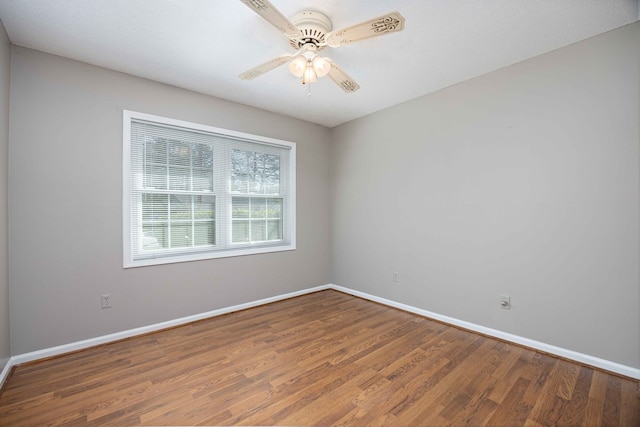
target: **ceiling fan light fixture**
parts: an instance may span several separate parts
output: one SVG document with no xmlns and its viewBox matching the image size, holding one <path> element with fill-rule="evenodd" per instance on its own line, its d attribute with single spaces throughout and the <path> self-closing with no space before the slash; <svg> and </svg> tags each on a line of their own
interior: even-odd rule
<svg viewBox="0 0 640 427">
<path fill-rule="evenodd" d="M 306 57 L 302 55 L 298 55 L 290 62 L 289 67 L 290 72 L 295 76 L 299 78 L 303 76 L 307 67 L 307 63 L 308 61 Z"/>
<path fill-rule="evenodd" d="M 331 64 L 328 58 L 325 57 L 315 56 L 312 61 L 313 68 L 318 77 L 323 77 L 327 75 L 331 69 Z"/>
<path fill-rule="evenodd" d="M 302 79 L 302 84 L 313 83 L 317 82 L 317 78 L 318 76 L 313 66 L 313 64 L 311 60 L 309 60 L 303 74 Z"/>
</svg>

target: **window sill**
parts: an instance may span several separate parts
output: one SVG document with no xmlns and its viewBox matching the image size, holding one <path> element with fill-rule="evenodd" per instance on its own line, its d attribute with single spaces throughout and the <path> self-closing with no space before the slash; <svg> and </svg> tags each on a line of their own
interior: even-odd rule
<svg viewBox="0 0 640 427">
<path fill-rule="evenodd" d="M 151 257 L 135 260 L 124 260 L 124 268 L 131 268 L 167 264 L 196 261 L 223 258 L 279 252 L 295 250 L 296 248 L 294 244 L 289 245 L 267 246 L 260 246 L 246 247 L 213 252 L 208 252 L 192 253 L 180 255 L 164 256 Z"/>
</svg>

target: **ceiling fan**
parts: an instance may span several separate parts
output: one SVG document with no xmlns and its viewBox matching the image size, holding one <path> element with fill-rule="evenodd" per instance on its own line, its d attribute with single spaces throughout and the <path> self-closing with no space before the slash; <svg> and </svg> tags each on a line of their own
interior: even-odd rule
<svg viewBox="0 0 640 427">
<path fill-rule="evenodd" d="M 323 13 L 312 10 L 305 10 L 295 14 L 290 21 L 267 0 L 240 0 L 247 6 L 276 28 L 290 40 L 290 45 L 298 51 L 293 54 L 285 54 L 255 67 L 239 75 L 242 80 L 251 80 L 288 62 L 291 73 L 302 79 L 302 84 L 315 83 L 318 77 L 328 76 L 348 94 L 356 91 L 361 87 L 330 58 L 319 56 L 318 52 L 328 46 L 334 48 L 369 38 L 403 30 L 405 20 L 397 11 L 333 32 L 330 19 Z"/>
</svg>

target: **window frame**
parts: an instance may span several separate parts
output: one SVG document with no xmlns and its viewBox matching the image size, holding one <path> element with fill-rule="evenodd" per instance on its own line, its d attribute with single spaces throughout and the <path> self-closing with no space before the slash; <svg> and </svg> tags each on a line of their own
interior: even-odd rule
<svg viewBox="0 0 640 427">
<path fill-rule="evenodd" d="M 122 204 L 123 226 L 123 268 L 127 268 L 203 260 L 295 250 L 296 246 L 296 143 L 287 141 L 170 118 L 123 109 L 123 185 Z M 132 187 L 131 179 L 132 163 L 132 122 L 137 120 L 155 123 L 160 125 L 207 133 L 243 143 L 282 148 L 289 150 L 288 163 L 282 172 L 287 175 L 285 182 L 286 187 L 278 195 L 243 193 L 234 192 L 231 188 L 231 169 L 230 164 L 222 166 L 228 188 L 224 190 L 217 188 L 218 182 L 214 182 L 214 187 L 211 194 L 216 200 L 216 215 L 214 219 L 216 226 L 216 236 L 218 236 L 218 227 L 228 227 L 228 236 L 231 241 L 232 213 L 232 201 L 234 197 L 283 198 L 283 234 L 286 238 L 281 241 L 265 241 L 240 245 L 232 242 L 224 248 L 212 246 L 201 249 L 185 249 L 185 253 L 176 253 L 154 257 L 135 259 L 132 246 L 133 229 L 136 225 L 132 217 L 133 210 L 132 191 L 140 191 Z M 228 199 L 226 203 L 218 204 L 221 199 Z M 214 160 L 214 164 L 221 162 L 227 160 Z M 143 224 L 140 220 L 138 225 L 142 228 Z"/>
</svg>

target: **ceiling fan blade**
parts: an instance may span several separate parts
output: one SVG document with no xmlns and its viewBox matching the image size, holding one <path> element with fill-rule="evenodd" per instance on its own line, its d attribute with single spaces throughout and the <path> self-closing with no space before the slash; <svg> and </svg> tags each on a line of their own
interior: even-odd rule
<svg viewBox="0 0 640 427">
<path fill-rule="evenodd" d="M 333 31 L 326 36 L 326 44 L 332 47 L 337 47 L 365 39 L 403 30 L 405 21 L 404 17 L 398 12 L 392 12 L 374 19 L 340 30 Z"/>
<path fill-rule="evenodd" d="M 328 74 L 331 79 L 347 93 L 351 93 L 357 91 L 360 87 L 357 82 L 356 82 L 338 66 L 333 62 L 331 62 L 331 68 Z"/>
<path fill-rule="evenodd" d="M 282 55 L 267 62 L 253 68 L 239 75 L 239 78 L 243 80 L 251 80 L 286 63 L 290 61 L 293 55 Z"/>
<path fill-rule="evenodd" d="M 241 0 L 243 3 L 289 38 L 296 38 L 300 36 L 300 30 L 293 24 L 277 9 L 267 0 Z"/>
</svg>

